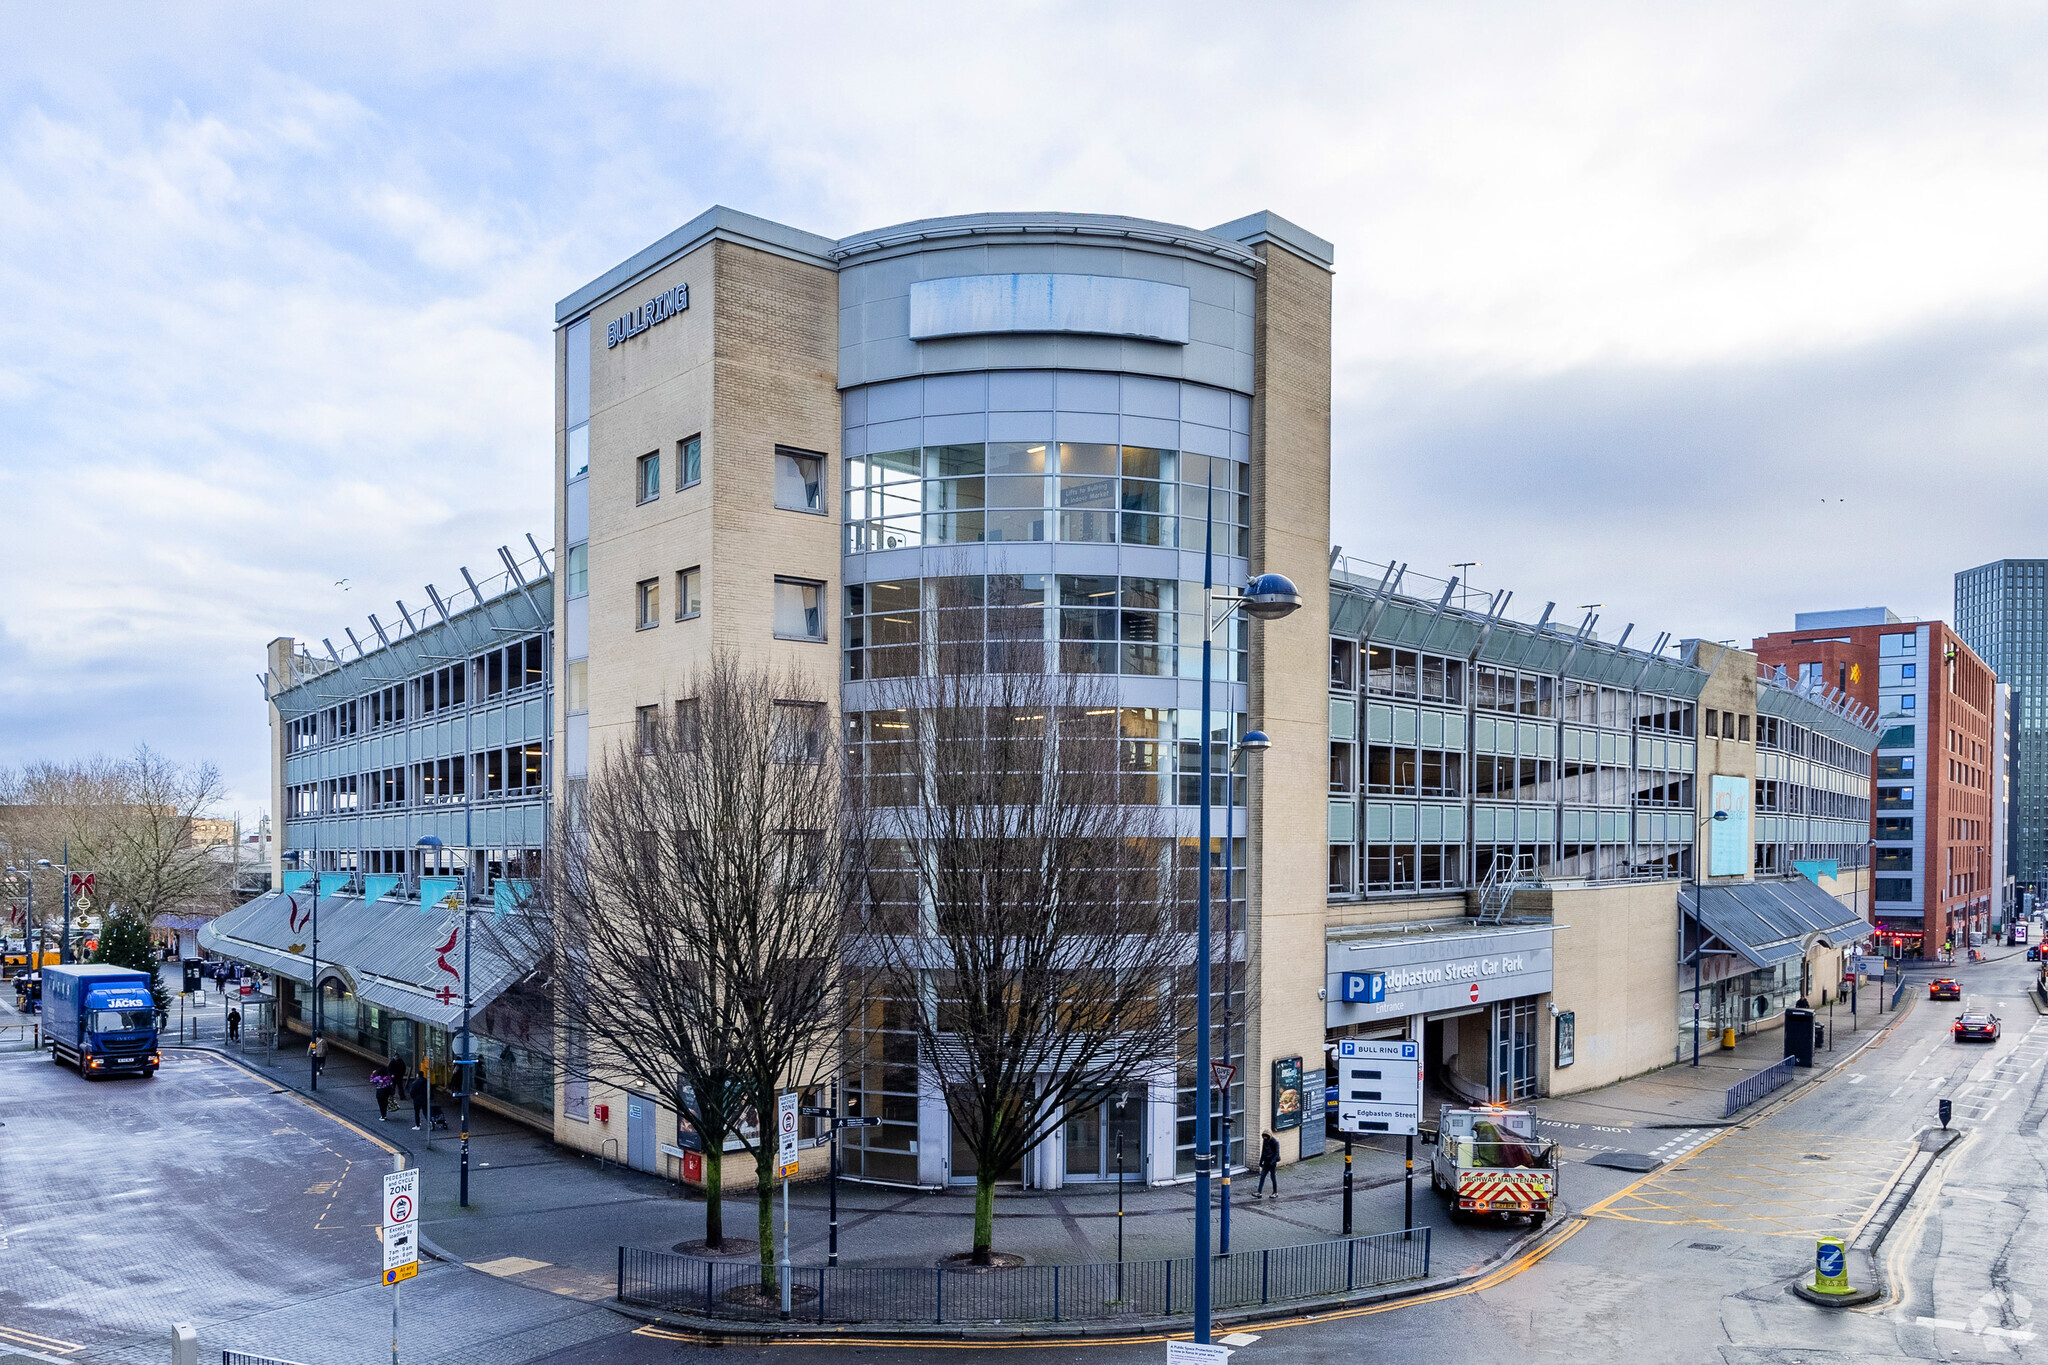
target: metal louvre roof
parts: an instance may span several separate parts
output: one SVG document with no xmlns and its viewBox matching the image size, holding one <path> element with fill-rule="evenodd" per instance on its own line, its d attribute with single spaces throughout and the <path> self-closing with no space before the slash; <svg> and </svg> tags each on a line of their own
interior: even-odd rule
<svg viewBox="0 0 2048 1365">
<path fill-rule="evenodd" d="M 1679 900 L 1681 910 L 1759 967 L 1767 967 L 1803 955 L 1809 942 L 1818 940 L 1837 947 L 1859 942 L 1873 930 L 1869 922 L 1801 875 L 1792 879 L 1721 886 L 1681 885 Z"/>
<path fill-rule="evenodd" d="M 1356 580 L 1333 576 L 1329 612 L 1331 633 L 1365 642 L 1414 649 L 1537 672 L 1546 672 L 1630 690 L 1687 699 L 1697 698 L 1708 676 L 1705 669 L 1649 652 L 1589 637 L 1583 640 L 1559 626 L 1541 628 L 1503 617 L 1493 619 L 1483 612 L 1391 594 L 1381 595 Z"/>
<path fill-rule="evenodd" d="M 403 1016 L 445 1028 L 459 1028 L 462 1013 L 460 915 L 436 908 L 424 914 L 416 902 L 385 899 L 366 905 L 359 897 L 334 895 L 319 899 L 321 971 L 347 979 L 358 998 Z M 201 932 L 201 943 L 210 950 L 306 985 L 312 985 L 310 891 L 269 893 L 217 919 Z M 472 910 L 470 1007 L 473 1015 L 533 970 L 533 962 L 494 928 L 490 909 Z M 445 944 L 449 970 L 440 966 Z M 452 994 L 445 1002 L 439 994 L 445 988 Z"/>
</svg>

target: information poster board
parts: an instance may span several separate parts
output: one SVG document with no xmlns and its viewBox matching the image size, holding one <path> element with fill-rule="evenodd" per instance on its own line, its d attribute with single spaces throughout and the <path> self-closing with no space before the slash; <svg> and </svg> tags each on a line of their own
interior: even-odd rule
<svg viewBox="0 0 2048 1365">
<path fill-rule="evenodd" d="M 1277 1058 L 1273 1063 L 1273 1106 L 1272 1127 L 1275 1132 L 1297 1129 L 1301 1126 L 1303 1109 L 1301 1057 Z"/>
</svg>

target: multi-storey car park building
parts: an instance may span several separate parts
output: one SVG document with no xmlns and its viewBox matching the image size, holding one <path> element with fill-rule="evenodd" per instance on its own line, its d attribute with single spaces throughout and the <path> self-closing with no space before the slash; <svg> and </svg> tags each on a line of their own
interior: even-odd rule
<svg viewBox="0 0 2048 1365">
<path fill-rule="evenodd" d="M 1219 741 L 1262 728 L 1273 748 L 1236 788 L 1235 838 L 1240 1007 L 1228 1051 L 1241 1065 L 1229 1101 L 1236 1160 L 1247 1132 L 1279 1130 L 1286 1160 L 1321 1149 L 1323 1127 L 1280 1102 L 1280 1076 L 1320 1094 L 1326 1046 L 1349 1034 L 1422 1038 L 1444 1088 L 1506 1097 L 1587 1088 L 1674 1060 L 1698 984 L 1707 1026 L 1768 1026 L 1800 989 L 1831 990 L 1840 949 L 1861 940 L 1871 731 L 1843 708 L 1759 678 L 1753 654 L 1688 642 L 1676 659 L 1567 631 L 1409 595 L 1418 580 L 1331 564 L 1328 536 L 1331 245 L 1270 213 L 1205 230 L 1094 214 L 989 214 L 915 222 L 835 240 L 716 207 L 563 299 L 556 309 L 558 640 L 557 790 L 567 810 L 593 768 L 679 699 L 714 650 L 800 673 L 838 703 L 850 745 L 875 742 L 874 683 L 913 668 L 940 601 L 1039 610 L 1048 665 L 1108 679 L 1134 783 L 1192 841 L 1198 827 L 1203 513 L 1216 511 L 1219 584 L 1277 571 L 1299 584 L 1307 612 L 1222 639 L 1212 705 Z M 856 1131 L 846 1169 L 859 1179 L 931 1186 L 971 1178 L 956 1154 L 944 1105 L 887 1011 L 868 1011 L 846 1042 L 841 1089 L 880 1126 Z M 1184 1064 L 1134 1081 L 1127 1102 L 1073 1115 L 1013 1176 L 1036 1187 L 1107 1178 L 1116 1135 L 1137 1151 L 1132 1178 L 1172 1181 L 1192 1167 L 1194 1078 Z M 618 1094 L 565 1073 L 557 1083 L 556 1138 L 589 1151 L 617 1141 L 632 1165 L 660 1169 L 675 1118 L 658 1096 Z M 1387 1002 L 1346 1001 L 1347 978 L 1385 969 Z M 1753 811 L 1760 766 L 1772 769 L 1771 806 Z"/>
<path fill-rule="evenodd" d="M 1703 1028 L 1752 1030 L 1810 989 L 1816 996 L 1839 980 L 1837 954 L 1869 932 L 1858 910 L 1873 733 L 1858 715 L 1760 677 L 1754 655 L 1698 641 L 1640 650 L 1596 638 L 1593 616 L 1570 628 L 1511 620 L 1504 595 L 1481 612 L 1451 605 L 1456 587 L 1417 578 L 1401 566 L 1341 562 L 1333 576 L 1331 597 L 1328 971 L 1327 1028 L 1335 1036 L 1421 1038 L 1432 1078 L 1447 1091 L 1506 1100 L 1586 1089 L 1671 1061 L 1692 1022 L 1696 966 Z M 1346 979 L 1384 971 L 1388 999 L 1372 1005 L 1347 998 Z"/>
<path fill-rule="evenodd" d="M 1884 607 L 1797 614 L 1794 630 L 1760 637 L 1753 645 L 1765 666 L 1783 670 L 1790 685 L 1808 693 L 1844 695 L 1874 713 L 1881 731 L 1872 783 L 1875 918 L 1890 947 L 1907 956 L 1932 956 L 1950 942 L 1962 947 L 1992 926 L 2003 873 L 1994 866 L 1994 837 L 2003 818 L 2000 733 L 2002 697 L 1994 674 L 1960 637 L 1941 622 L 1906 622 Z"/>
<path fill-rule="evenodd" d="M 2006 775 L 2010 794 L 2009 817 L 2004 825 L 2006 856 L 1993 862 L 2000 876 L 2010 876 L 2037 896 L 2048 891 L 2048 559 L 2003 559 L 1956 574 L 1954 617 L 1958 634 L 2010 692 L 2008 724 L 2000 733 L 2008 738 L 2000 768 Z"/>
<path fill-rule="evenodd" d="M 323 1031 L 332 1043 L 429 1073 L 437 1085 L 449 1086 L 464 998 L 461 904 L 485 922 L 516 907 L 537 870 L 549 827 L 554 586 L 547 554 L 532 546 L 530 559 L 500 550 L 505 571 L 479 582 L 464 568 L 464 587 L 444 595 L 429 584 L 424 608 L 397 603 L 397 621 L 369 618 L 367 637 L 348 630 L 341 650 L 323 638 L 318 655 L 288 637 L 271 641 L 264 682 L 271 727 L 272 801 L 281 814 L 272 855 L 273 892 L 219 918 L 201 931 L 201 946 L 272 974 L 279 1021 L 286 1031 L 307 1032 L 313 1019 L 316 961 Z M 550 1129 L 555 1087 L 551 1016 L 545 992 L 528 988 L 518 937 L 492 933 L 486 926 L 471 946 L 467 969 L 480 1102 Z"/>
</svg>

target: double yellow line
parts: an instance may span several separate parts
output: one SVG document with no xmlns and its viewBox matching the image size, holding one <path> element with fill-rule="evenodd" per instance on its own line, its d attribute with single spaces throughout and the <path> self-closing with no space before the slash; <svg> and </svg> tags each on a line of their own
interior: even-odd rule
<svg viewBox="0 0 2048 1365">
<path fill-rule="evenodd" d="M 1578 1234 L 1586 1225 L 1583 1217 L 1574 1216 L 1560 1231 L 1514 1260 L 1467 1283 L 1420 1295 L 1387 1302 L 1246 1325 L 1262 1334 L 1289 1328 L 1325 1324 L 1417 1307 L 1488 1290 L 1518 1276 Z M 1000 1341 L 918 1338 L 870 1338 L 838 1335 L 770 1338 L 760 1344 L 777 1346 L 888 1347 L 923 1349 L 1023 1350 L 1142 1344 L 1191 1339 L 1191 1331 L 1087 1338 L 1064 1338 L 1036 1341 Z M 632 1334 L 679 1343 L 708 1344 L 720 1337 L 645 1324 Z"/>
<path fill-rule="evenodd" d="M 0 1325 L 0 1344 L 11 1344 L 25 1347 L 31 1350 L 61 1355 L 73 1354 L 84 1349 L 83 1345 Z"/>
</svg>

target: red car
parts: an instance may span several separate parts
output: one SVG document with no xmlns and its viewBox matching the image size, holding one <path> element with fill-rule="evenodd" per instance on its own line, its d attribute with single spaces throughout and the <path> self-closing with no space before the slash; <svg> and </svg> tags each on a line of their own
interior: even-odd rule
<svg viewBox="0 0 2048 1365">
<path fill-rule="evenodd" d="M 1996 1042 L 2000 1035 L 2000 1022 L 1996 1016 L 1982 1011 L 1969 1011 L 1958 1016 L 1952 1027 L 1952 1034 L 1957 1042 L 1972 1041 Z"/>
<path fill-rule="evenodd" d="M 1959 983 L 1953 979 L 1941 978 L 1929 982 L 1929 1000 L 1951 1000 L 1960 1001 L 1962 993 Z"/>
</svg>

